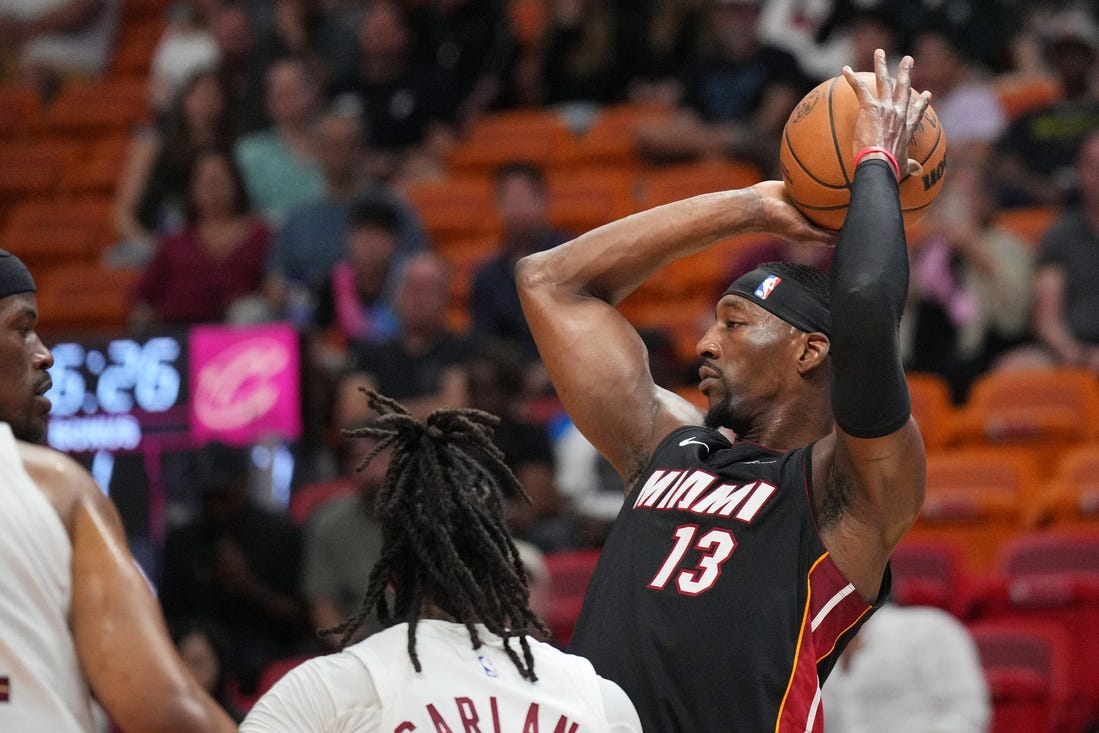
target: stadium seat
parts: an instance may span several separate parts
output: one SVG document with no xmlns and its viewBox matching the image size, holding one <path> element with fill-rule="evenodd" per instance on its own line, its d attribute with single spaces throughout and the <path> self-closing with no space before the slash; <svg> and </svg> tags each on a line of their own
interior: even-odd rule
<svg viewBox="0 0 1099 733">
<path fill-rule="evenodd" d="M 0 84 L 0 141 L 8 141 L 20 138 L 39 121 L 42 111 L 40 100 L 34 90 L 27 86 L 13 83 Z"/>
<path fill-rule="evenodd" d="M 1022 78 L 1005 75 L 995 80 L 994 89 L 1009 119 L 1014 119 L 1033 109 L 1047 105 L 1064 98 L 1064 91 L 1058 79 L 1054 75 Z"/>
<path fill-rule="evenodd" d="M 435 247 L 436 251 L 449 265 L 451 272 L 451 291 L 452 301 L 464 307 L 468 306 L 469 296 L 476 270 L 483 262 L 494 254 L 499 243 L 497 236 L 484 234 L 474 234 L 466 236 L 453 236 L 436 240 Z"/>
<path fill-rule="evenodd" d="M 2 246 L 20 257 L 36 275 L 61 264 L 89 263 L 96 261 L 111 239 L 110 216 L 111 207 L 109 199 L 88 198 L 70 201 L 46 200 L 30 200 L 16 205 L 8 212 L 0 232 Z"/>
<path fill-rule="evenodd" d="M 701 194 L 739 188 L 757 183 L 762 179 L 760 171 L 752 165 L 722 160 L 707 160 L 698 162 L 675 165 L 653 169 L 642 175 L 639 190 L 639 208 L 645 209 Z"/>
<path fill-rule="evenodd" d="M 165 23 L 162 10 L 159 15 L 146 18 L 135 17 L 129 20 L 120 34 L 110 64 L 110 73 L 123 76 L 147 74 L 158 44 L 165 31 Z M 127 4 L 141 4 L 130 0 Z"/>
<path fill-rule="evenodd" d="M 1064 725 L 1057 728 L 1068 733 L 1080 733 L 1087 721 L 1099 718 L 1099 654 L 1099 535 L 1091 534 L 1046 532 L 1019 536 L 1004 544 L 996 557 L 995 570 L 971 605 L 971 617 L 976 621 L 1010 621 L 1022 624 L 1054 623 L 1071 637 L 1070 656 L 1075 702 L 1064 710 Z"/>
<path fill-rule="evenodd" d="M 965 566 L 962 550 L 955 543 L 939 540 L 905 538 L 895 547 L 891 556 L 893 583 L 892 597 L 900 604 L 906 606 L 932 606 L 946 611 L 958 618 L 964 618 L 972 592 L 974 581 Z"/>
<path fill-rule="evenodd" d="M 965 404 L 957 414 L 955 436 L 958 445 L 1010 445 L 1047 451 L 1047 461 L 1056 461 L 1062 450 L 1075 444 L 1099 438 L 1099 378 L 1085 369 L 1068 367 L 1043 368 L 993 371 L 981 375 L 974 381 Z"/>
<path fill-rule="evenodd" d="M 1032 249 L 1037 249 L 1041 237 L 1061 212 L 1061 208 L 1056 206 L 1040 206 L 1023 208 L 1003 209 L 994 214 L 992 223 L 995 228 L 1004 230 L 1018 237 Z"/>
<path fill-rule="evenodd" d="M 625 103 L 603 107 L 590 125 L 579 137 L 573 153 L 573 165 L 582 167 L 605 166 L 639 169 L 642 161 L 637 149 L 637 135 L 639 127 L 662 119 L 670 113 L 670 107 L 660 104 Z"/>
<path fill-rule="evenodd" d="M 489 176 L 455 176 L 442 180 L 410 184 L 402 191 L 418 214 L 422 224 L 434 244 L 441 247 L 452 237 L 491 236 L 499 231 L 493 186 Z"/>
<path fill-rule="evenodd" d="M 81 330 L 118 331 L 125 328 L 130 308 L 130 294 L 140 275 L 138 268 L 109 269 L 94 263 L 74 263 L 53 266 L 38 279 L 38 299 L 41 329 L 45 331 L 66 332 Z"/>
<path fill-rule="evenodd" d="M 547 170 L 559 163 L 566 163 L 572 159 L 572 152 L 577 143 L 575 137 L 560 115 L 548 109 L 535 108 L 499 112 L 480 118 L 457 141 L 447 155 L 448 164 L 455 175 L 481 175 L 490 174 L 503 164 L 514 161 L 529 162 Z"/>
<path fill-rule="evenodd" d="M 908 372 L 906 376 L 910 395 L 912 414 L 915 418 L 928 451 L 941 449 L 949 445 L 952 439 L 953 420 L 956 410 L 952 402 L 951 391 L 948 381 L 940 375 L 920 372 Z"/>
<path fill-rule="evenodd" d="M 587 588 L 600 554 L 598 550 L 577 550 L 551 553 L 544 555 L 551 579 L 551 609 L 545 621 L 553 633 L 555 641 L 562 647 L 567 646 L 580 611 Z"/>
<path fill-rule="evenodd" d="M 928 539 L 953 543 L 962 550 L 966 569 L 974 574 L 991 571 L 999 546 L 1025 529 L 1026 507 L 1038 479 L 1038 468 L 1031 453 L 1011 448 L 986 446 L 948 449 L 930 453 L 927 462 L 927 489 L 923 509 L 907 535 L 912 539 Z"/>
<path fill-rule="evenodd" d="M 1099 536 L 1099 442 L 1088 442 L 1066 450 L 1054 469 L 1052 478 L 1044 484 L 1042 493 L 1038 498 L 1031 520 L 1031 526 L 1061 531 L 1070 530 L 1091 531 Z"/>
<path fill-rule="evenodd" d="M 0 146 L 0 201 L 6 206 L 15 200 L 34 197 L 45 198 L 57 193 L 64 175 L 74 160 L 78 158 L 78 146 L 74 143 L 49 140 Z"/>
<path fill-rule="evenodd" d="M 1038 622 L 1022 624 L 1016 621 L 977 621 L 968 627 L 976 645 L 988 686 L 992 704 L 992 720 L 988 733 L 1081 733 L 1071 728 L 1071 717 L 1067 719 L 1064 714 L 1081 703 L 1075 694 L 1072 676 L 1070 649 L 1071 639 L 1059 626 Z"/>
<path fill-rule="evenodd" d="M 106 196 L 113 196 L 122 175 L 130 143 L 130 137 L 119 135 L 109 135 L 88 143 L 86 154 L 71 163 L 63 176 L 61 186 L 67 193 L 75 195 L 90 193 Z"/>
<path fill-rule="evenodd" d="M 357 490 L 353 481 L 343 478 L 337 478 L 329 481 L 321 481 L 305 484 L 297 488 L 291 495 L 287 511 L 290 518 L 300 526 L 306 524 L 317 509 L 330 500 L 354 494 Z"/>
<path fill-rule="evenodd" d="M 42 119 L 42 126 L 47 133 L 54 135 L 96 136 L 103 134 L 127 134 L 135 124 L 148 118 L 149 112 L 147 81 L 144 74 L 131 75 L 109 75 L 93 82 L 74 82 L 64 85 Z"/>
<path fill-rule="evenodd" d="M 574 169 L 551 169 L 547 176 L 549 208 L 548 216 L 554 226 L 577 235 L 632 213 L 636 210 L 633 188 L 635 178 L 633 171 L 621 168 L 605 167 L 579 167 Z"/>
</svg>

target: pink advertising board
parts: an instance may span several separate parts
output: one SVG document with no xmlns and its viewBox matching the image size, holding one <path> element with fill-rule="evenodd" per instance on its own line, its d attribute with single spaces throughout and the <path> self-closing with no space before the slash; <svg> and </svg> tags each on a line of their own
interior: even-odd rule
<svg viewBox="0 0 1099 733">
<path fill-rule="evenodd" d="M 192 439 L 199 444 L 214 440 L 235 445 L 247 445 L 271 438 L 294 440 L 301 436 L 299 339 L 296 331 L 289 324 L 265 324 L 256 326 L 202 326 L 191 329 L 189 336 L 190 370 L 190 416 Z"/>
</svg>

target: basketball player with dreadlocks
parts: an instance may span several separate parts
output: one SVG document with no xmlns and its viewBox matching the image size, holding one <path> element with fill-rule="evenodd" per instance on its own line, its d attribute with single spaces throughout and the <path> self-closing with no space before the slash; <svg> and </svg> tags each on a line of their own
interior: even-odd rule
<svg viewBox="0 0 1099 733">
<path fill-rule="evenodd" d="M 526 496 L 491 438 L 497 418 L 473 409 L 437 410 L 421 423 L 398 403 L 368 390 L 369 405 L 380 417 L 370 426 L 346 432 L 349 437 L 378 440 L 359 468 L 390 447 L 391 461 L 375 507 L 384 535 L 381 557 L 374 566 L 360 612 L 328 633 L 341 634 L 345 646 L 373 610 L 387 628 L 334 654 L 312 659 L 290 671 L 258 701 L 240 728 L 242 733 L 469 731 L 504 733 L 540 730 L 579 733 L 584 731 L 641 732 L 632 703 L 617 685 L 597 676 L 589 662 L 531 638 L 527 631 L 549 632 L 528 606 L 528 585 L 521 558 L 502 521 L 504 496 Z M 392 610 L 386 590 L 392 588 Z"/>
<path fill-rule="evenodd" d="M 519 262 L 517 275 L 523 307 L 556 391 L 577 426 L 620 472 L 628 495 L 606 541 L 569 648 L 591 660 L 597 672 L 619 683 L 636 705 L 645 730 L 663 733 L 821 732 L 820 686 L 848 641 L 889 590 L 889 554 L 922 508 L 926 469 L 924 445 L 910 413 L 909 395 L 898 352 L 897 328 L 907 289 L 907 254 L 899 198 L 900 158 L 912 174 L 920 168 L 905 156 L 930 94 L 910 95 L 911 56 L 901 60 L 894 80 L 881 50 L 876 53 L 876 83 L 865 84 L 847 67 L 843 72 L 861 104 L 853 132 L 857 164 L 846 222 L 839 236 L 813 228 L 790 203 L 781 182 L 763 182 L 742 190 L 707 194 L 638 213 Z M 706 418 L 692 403 L 654 384 L 641 338 L 614 306 L 663 265 L 739 233 L 763 230 L 801 242 L 837 246 L 831 274 L 781 263 L 763 266 L 735 280 L 716 304 L 714 321 L 698 342 L 700 389 L 708 404 Z M 719 428 L 731 429 L 737 440 L 730 442 Z"/>
</svg>

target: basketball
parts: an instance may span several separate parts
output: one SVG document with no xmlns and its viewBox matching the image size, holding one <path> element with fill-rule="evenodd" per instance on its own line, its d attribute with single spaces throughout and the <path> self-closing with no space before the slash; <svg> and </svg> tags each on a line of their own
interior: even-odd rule
<svg viewBox="0 0 1099 733">
<path fill-rule="evenodd" d="M 802 98 L 786 122 L 780 146 L 780 164 L 787 191 L 798 209 L 810 220 L 824 228 L 839 229 L 844 222 L 854 173 L 852 133 L 859 107 L 856 95 L 842 74 L 821 83 Z M 941 190 L 946 166 L 946 137 L 939 118 L 929 105 L 910 145 L 908 157 L 921 163 L 924 171 L 918 176 L 903 175 L 899 186 L 900 198 L 905 224 L 911 224 L 923 214 Z M 858 75 L 876 89 L 876 76 L 864 71 Z M 907 161 L 897 160 L 903 172 Z"/>
</svg>

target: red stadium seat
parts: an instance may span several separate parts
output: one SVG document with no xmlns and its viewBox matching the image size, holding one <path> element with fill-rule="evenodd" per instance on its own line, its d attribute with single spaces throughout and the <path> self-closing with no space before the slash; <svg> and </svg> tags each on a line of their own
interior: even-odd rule
<svg viewBox="0 0 1099 733">
<path fill-rule="evenodd" d="M 317 482 L 306 484 L 294 491 L 289 502 L 288 513 L 291 519 L 298 525 L 306 524 L 315 511 L 325 503 L 333 499 L 354 494 L 357 490 L 353 480 L 342 478 L 338 478 L 329 481 Z"/>
<path fill-rule="evenodd" d="M 993 714 L 989 733 L 1012 733 L 1033 732 L 1068 733 L 1062 713 L 1074 704 L 1070 652 L 1071 640 L 1064 630 L 1054 625 L 1005 621 L 983 621 L 970 624 L 969 629 L 977 648 L 990 692 Z"/>
<path fill-rule="evenodd" d="M 973 579 L 965 567 L 962 550 L 953 543 L 942 541 L 911 539 L 905 538 L 894 550 L 891 557 L 893 580 L 892 596 L 903 606 L 933 606 L 944 610 L 959 618 L 964 616 L 973 588 Z"/>
<path fill-rule="evenodd" d="M 1013 621 L 1023 624 L 1054 623 L 1071 636 L 1070 656 L 1074 688 L 1073 703 L 1064 709 L 1062 723 L 1054 730 L 1078 733 L 1086 721 L 1099 718 L 1099 620 L 1099 534 L 1044 533 L 1017 537 L 1004 545 L 998 553 L 995 576 L 989 579 L 971 608 L 975 621 Z"/>
<path fill-rule="evenodd" d="M 598 550 L 578 550 L 545 554 L 545 560 L 550 574 L 552 587 L 551 610 L 545 620 L 556 640 L 562 647 L 567 646 L 580 611 L 587 588 L 600 554 Z"/>
</svg>

